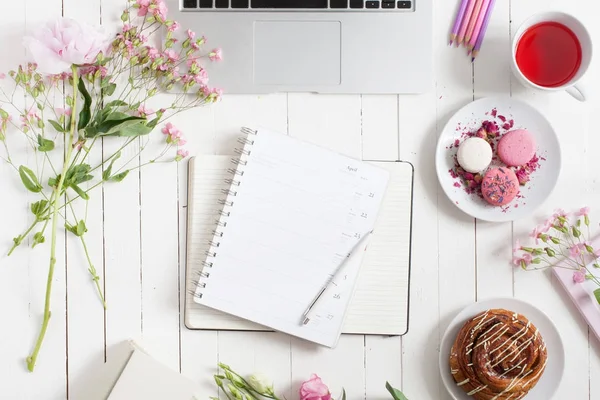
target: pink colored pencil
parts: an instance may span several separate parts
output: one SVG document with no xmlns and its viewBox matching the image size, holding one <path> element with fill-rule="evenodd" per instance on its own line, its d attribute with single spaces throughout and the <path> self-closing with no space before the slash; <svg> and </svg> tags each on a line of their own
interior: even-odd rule
<svg viewBox="0 0 600 400">
<path fill-rule="evenodd" d="M 462 0 L 458 13 L 456 17 L 454 25 L 451 33 L 450 36 L 449 44 L 452 45 L 454 41 L 455 41 L 465 14 L 466 8 L 469 1 L 470 0 Z"/>
<path fill-rule="evenodd" d="M 457 36 L 457 45 L 459 45 L 464 41 L 465 35 L 474 7 L 475 3 L 478 0 L 468 0 L 468 4 L 463 18 L 462 20 L 460 29 Z"/>
<path fill-rule="evenodd" d="M 474 61 L 478 54 L 481 49 L 484 38 L 489 24 L 496 0 L 491 0 L 481 29 L 477 38 L 472 54 L 472 61 Z"/>
<path fill-rule="evenodd" d="M 470 19 L 464 39 L 465 46 L 468 42 L 469 42 L 473 33 L 479 14 L 482 6 L 483 0 L 476 0 L 476 3 L 472 14 Z"/>
<path fill-rule="evenodd" d="M 490 0 L 484 0 L 480 11 L 475 25 L 474 30 L 469 41 L 468 47 L 469 51 L 473 50 L 482 27 L 484 21 L 487 15 L 487 12 L 490 4 Z"/>
</svg>

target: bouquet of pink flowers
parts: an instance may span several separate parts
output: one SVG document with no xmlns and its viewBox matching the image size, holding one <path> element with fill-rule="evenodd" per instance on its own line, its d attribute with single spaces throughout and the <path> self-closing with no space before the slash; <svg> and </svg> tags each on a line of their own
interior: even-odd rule
<svg viewBox="0 0 600 400">
<path fill-rule="evenodd" d="M 246 379 L 234 371 L 226 364 L 220 363 L 217 365 L 224 373 L 214 375 L 214 379 L 218 387 L 228 400 L 256 400 L 263 399 L 282 400 L 283 396 L 278 396 L 274 391 L 273 382 L 267 377 L 261 374 L 254 374 Z M 318 375 L 312 374 L 309 380 L 303 382 L 299 389 L 300 400 L 333 400 L 330 390 Z M 393 399 L 394 400 L 408 400 L 403 393 L 396 389 L 386 382 L 386 387 Z M 344 388 L 339 400 L 346 400 L 346 394 Z M 220 400 L 211 396 L 210 400 Z"/>
<path fill-rule="evenodd" d="M 79 241 L 86 255 L 90 277 L 98 292 L 102 305 L 106 307 L 97 272 L 88 254 L 85 237 L 87 231 L 86 217 L 77 214 L 74 202 L 88 200 L 94 187 L 122 182 L 129 173 L 150 164 L 180 161 L 188 155 L 185 137 L 171 122 L 163 123 L 179 113 L 217 101 L 221 95 L 221 90 L 208 86 L 208 76 L 201 61 L 220 61 L 221 49 L 204 50 L 206 39 L 189 30 L 183 32 L 178 22 L 168 19 L 165 0 L 130 0 L 121 16 L 122 24 L 120 31 L 110 35 L 99 29 L 68 18 L 60 18 L 41 27 L 24 41 L 35 61 L 7 73 L 10 80 L 3 73 L 0 91 L 0 150 L 0 156 L 13 169 L 24 188 L 33 194 L 31 223 L 14 237 L 10 254 L 25 242 L 35 247 L 46 242 L 46 236 L 50 235 L 49 264 L 43 319 L 39 335 L 32 353 L 27 359 L 28 370 L 33 371 L 50 319 L 50 297 L 56 260 L 57 230 L 63 227 Z M 142 163 L 139 156 L 149 142 L 153 132 L 162 132 L 163 149 Z M 114 151 L 104 154 L 102 146 L 115 141 Z M 161 98 L 158 93 L 172 90 L 177 93 Z M 129 160 L 120 160 L 123 154 L 134 154 Z M 132 145 L 134 150 L 125 152 Z"/>
<path fill-rule="evenodd" d="M 593 292 L 596 299 L 600 304 L 600 281 L 592 269 L 599 269 L 600 249 L 595 249 L 589 241 L 590 233 L 589 207 L 584 207 L 570 215 L 563 210 L 558 210 L 542 224 L 534 228 L 530 235 L 535 241 L 535 246 L 529 247 L 523 246 L 517 239 L 513 251 L 513 264 L 525 270 L 541 270 L 549 268 L 565 268 L 573 270 L 573 282 L 582 283 L 588 280 L 593 282 L 598 288 Z M 557 263 L 560 259 L 563 263 Z"/>
</svg>

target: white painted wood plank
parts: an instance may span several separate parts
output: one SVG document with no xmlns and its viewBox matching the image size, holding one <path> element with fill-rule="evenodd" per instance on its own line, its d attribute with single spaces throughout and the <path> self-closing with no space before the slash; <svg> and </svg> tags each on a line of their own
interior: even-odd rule
<svg viewBox="0 0 600 400">
<path fill-rule="evenodd" d="M 362 146 L 362 158 L 365 160 L 375 160 L 394 161 L 398 159 L 398 96 L 394 95 L 361 95 L 361 124 Z"/>
<path fill-rule="evenodd" d="M 108 183 L 101 188 L 104 214 L 104 230 L 103 234 L 104 246 L 104 282 L 107 305 L 106 316 L 106 336 L 107 358 L 110 358 L 110 350 L 123 341 L 141 338 L 141 291 L 140 216 L 140 185 L 138 173 L 130 173 L 122 183 Z M 126 3 L 122 0 L 101 0 L 101 17 L 103 26 L 108 30 L 115 31 L 121 27 L 120 13 Z M 139 150 L 138 142 L 135 143 L 123 150 L 121 159 L 116 162 L 113 170 L 120 170 L 129 160 L 128 169 L 140 164 L 136 155 Z M 123 139 L 109 138 L 103 141 L 103 156 L 106 160 L 124 144 Z"/>
<path fill-rule="evenodd" d="M 309 94 L 288 94 L 288 118 L 290 135 L 356 158 L 361 158 L 360 103 L 360 96 L 328 96 Z M 365 399 L 364 335 L 342 335 L 336 349 L 327 349 L 295 339 L 292 340 L 292 376 L 294 389 L 298 388 L 301 381 L 308 379 L 313 372 L 319 374 L 331 390 L 334 397 L 339 396 L 342 386 L 346 390 L 348 399 Z M 296 399 L 299 393 L 293 393 L 292 399 Z"/>
<path fill-rule="evenodd" d="M 507 267 L 512 255 L 512 249 L 510 245 L 512 234 L 512 223 L 489 223 L 482 221 L 476 221 L 477 271 L 477 296 L 478 300 L 495 297 L 513 296 L 513 280 L 512 269 Z M 473 65 L 474 75 L 474 94 L 476 99 L 509 94 L 511 77 L 510 65 L 506 62 L 498 62 L 499 59 L 510 60 L 511 55 L 509 25 L 510 18 L 509 11 L 509 2 L 505 1 L 496 2 L 487 32 L 485 43 L 477 59 Z"/>
<path fill-rule="evenodd" d="M 104 310 L 95 285 L 88 270 L 88 265 L 81 241 L 72 234 L 67 233 L 67 297 L 68 327 L 67 343 L 69 399 L 83 399 L 81 392 L 86 389 L 82 386 L 86 381 L 86 375 L 92 374 L 104 364 Z M 84 235 L 90 256 L 99 276 L 103 276 L 104 253 L 103 228 L 102 191 L 97 188 L 90 193 L 90 199 L 87 203 L 79 199 L 73 203 L 73 211 L 68 209 L 66 214 L 71 224 L 76 224 L 72 211 L 80 219 L 84 219 L 89 232 Z M 64 16 L 96 26 L 100 24 L 100 0 L 83 3 L 70 0 L 63 3 Z M 93 168 L 102 161 L 102 145 L 100 141 L 86 160 Z M 85 185 L 89 189 L 96 181 Z M 94 175 L 100 179 L 101 170 Z M 60 99 L 58 103 L 61 108 L 64 100 Z M 103 280 L 99 283 L 103 286 Z"/>
<path fill-rule="evenodd" d="M 514 223 L 515 237 L 524 238 L 530 231 L 556 208 L 571 210 L 582 206 L 582 203 L 597 201 L 598 197 L 583 193 L 580 188 L 585 181 L 581 172 L 586 166 L 585 157 L 581 157 L 581 149 L 586 147 L 586 136 L 591 127 L 588 121 L 581 118 L 581 114 L 587 107 L 571 98 L 565 93 L 548 94 L 526 89 L 513 81 L 513 94 L 537 107 L 552 123 L 558 134 L 563 154 L 568 161 L 563 163 L 560 178 L 554 192 L 546 202 L 530 217 Z M 589 355 L 587 327 L 577 313 L 576 309 L 562 293 L 556 293 L 562 289 L 558 283 L 550 280 L 548 274 L 518 271 L 515 275 L 515 295 L 528 301 L 545 311 L 553 320 L 561 333 L 567 355 L 565 373 L 556 397 L 589 398 L 589 365 L 582 367 L 581 360 L 587 360 Z M 540 6 L 555 6 L 559 9 L 566 9 L 557 2 L 532 1 L 525 3 L 512 4 L 511 14 L 513 27 L 517 26 L 529 15 L 538 10 Z M 583 6 L 579 5 L 579 14 L 584 14 Z"/>
<path fill-rule="evenodd" d="M 367 399 L 378 398 L 382 399 L 391 397 L 385 387 L 386 380 L 394 387 L 399 388 L 402 384 L 403 361 L 402 356 L 402 341 L 401 337 L 387 337 L 367 335 L 365 338 L 365 370 L 366 382 L 365 391 Z"/>
</svg>

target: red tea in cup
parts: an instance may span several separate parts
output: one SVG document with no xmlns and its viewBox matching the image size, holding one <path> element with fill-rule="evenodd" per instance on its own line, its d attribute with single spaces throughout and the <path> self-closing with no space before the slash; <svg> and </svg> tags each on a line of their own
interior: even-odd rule
<svg viewBox="0 0 600 400">
<path fill-rule="evenodd" d="M 532 26 L 524 32 L 517 46 L 516 53 L 516 64 L 525 77 L 536 85 L 550 88 L 559 87 L 568 83 L 575 77 L 582 63 L 582 47 L 575 33 L 562 23 L 551 22 L 542 22 Z"/>
</svg>

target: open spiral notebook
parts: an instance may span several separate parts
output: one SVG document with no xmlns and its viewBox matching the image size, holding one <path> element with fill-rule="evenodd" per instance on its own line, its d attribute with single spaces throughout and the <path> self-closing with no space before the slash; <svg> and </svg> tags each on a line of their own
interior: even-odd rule
<svg viewBox="0 0 600 400">
<path fill-rule="evenodd" d="M 366 162 L 350 158 L 288 136 L 266 130 L 254 131 L 244 128 L 236 158 L 228 156 L 197 156 L 189 161 L 187 259 L 185 324 L 191 329 L 248 330 L 277 330 L 330 347 L 334 347 L 341 333 L 400 335 L 408 330 L 408 312 L 413 170 L 410 164 L 402 162 Z M 317 317 L 304 327 L 300 323 L 302 314 L 319 289 L 362 236 L 373 229 L 366 251 L 355 251 L 347 260 L 341 277 L 318 305 Z"/>
</svg>

